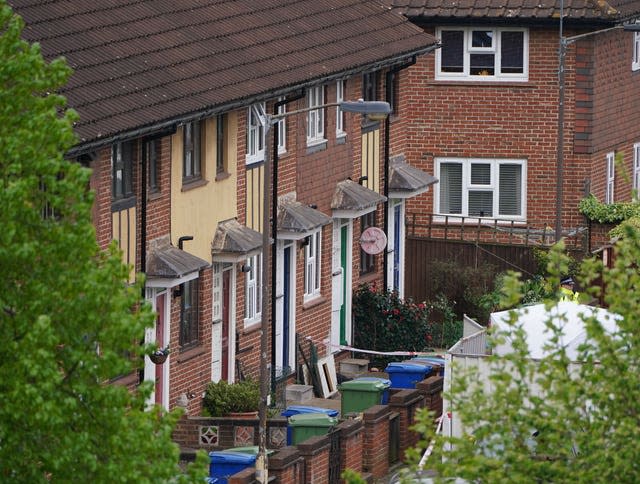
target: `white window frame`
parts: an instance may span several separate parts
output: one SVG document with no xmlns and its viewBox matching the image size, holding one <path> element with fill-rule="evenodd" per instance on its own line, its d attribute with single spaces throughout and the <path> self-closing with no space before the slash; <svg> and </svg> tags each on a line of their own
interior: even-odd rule
<svg viewBox="0 0 640 484">
<path fill-rule="evenodd" d="M 338 106 L 336 109 L 336 138 L 342 138 L 346 137 L 345 124 L 345 114 L 343 110 Z M 346 80 L 340 80 L 336 82 L 336 103 L 342 103 L 345 99 Z"/>
<path fill-rule="evenodd" d="M 609 152 L 606 156 L 606 180 L 604 202 L 606 204 L 612 204 L 614 201 L 615 177 L 615 152 Z"/>
<path fill-rule="evenodd" d="M 475 216 L 470 216 L 468 206 L 469 190 L 493 192 L 493 200 L 494 214 L 490 216 L 484 216 L 480 218 L 488 222 L 494 220 L 515 221 L 522 222 L 526 221 L 527 205 L 527 188 L 526 184 L 527 176 L 527 165 L 525 159 L 496 159 L 474 158 L 450 158 L 436 158 L 434 162 L 436 177 L 441 179 L 441 163 L 458 163 L 462 165 L 462 206 L 461 213 L 443 213 L 440 208 L 440 192 L 442 188 L 442 183 L 434 184 L 434 213 L 439 215 L 438 220 L 442 220 L 446 216 L 464 218 L 464 222 L 477 222 L 479 218 Z M 521 189 L 520 206 L 520 215 L 504 215 L 499 213 L 499 169 L 501 165 L 521 165 L 520 182 Z M 491 182 L 483 185 L 471 184 L 471 168 L 472 164 L 490 164 Z"/>
<path fill-rule="evenodd" d="M 213 263 L 212 266 L 212 322 L 218 322 L 222 320 L 222 288 L 223 282 L 222 277 L 223 263 Z"/>
<path fill-rule="evenodd" d="M 305 246 L 304 263 L 304 302 L 320 296 L 321 278 L 321 230 L 316 230 L 308 236 L 308 242 Z"/>
<path fill-rule="evenodd" d="M 282 154 L 286 153 L 287 149 L 286 144 L 286 116 L 283 116 L 277 120 L 278 132 L 278 137 L 277 141 L 278 153 Z M 286 103 L 278 106 L 277 114 L 282 115 L 286 114 Z M 285 98 L 279 98 L 279 101 L 281 101 Z"/>
<path fill-rule="evenodd" d="M 439 27 L 436 31 L 436 37 L 440 39 L 443 31 L 464 31 L 463 48 L 463 72 L 458 73 L 446 72 L 441 72 L 441 61 L 442 49 L 436 49 L 436 59 L 435 80 L 461 80 L 479 82 L 488 82 L 505 81 L 524 82 L 528 81 L 529 53 L 529 30 L 525 28 L 496 28 L 488 27 L 484 28 L 480 26 L 470 27 L 463 27 L 452 26 L 448 27 Z M 502 32 L 523 32 L 523 73 L 503 73 L 499 72 L 501 62 Z M 470 55 L 474 53 L 482 53 L 493 54 L 495 57 L 495 75 L 470 75 Z M 491 31 L 493 40 L 491 47 L 472 47 L 472 31 Z"/>
<path fill-rule="evenodd" d="M 633 41 L 633 56 L 631 69 L 634 71 L 640 70 L 640 32 L 634 32 Z"/>
<path fill-rule="evenodd" d="M 638 191 L 640 191 L 640 142 L 633 144 L 633 179 L 634 199 L 637 200 L 640 198 Z"/>
<path fill-rule="evenodd" d="M 266 141 L 265 138 L 265 128 L 266 118 L 265 103 L 257 103 L 249 107 L 247 115 L 246 165 L 264 161 Z"/>
<path fill-rule="evenodd" d="M 306 98 L 307 108 L 310 108 L 307 114 L 307 146 L 310 147 L 326 142 L 325 135 L 325 109 L 319 107 L 325 105 L 324 96 L 324 85 L 307 89 Z M 318 106 L 318 109 L 311 109 Z"/>
<path fill-rule="evenodd" d="M 244 323 L 246 327 L 261 321 L 261 299 L 262 257 L 262 253 L 247 257 L 246 266 L 250 268 L 245 277 L 245 316 Z"/>
</svg>

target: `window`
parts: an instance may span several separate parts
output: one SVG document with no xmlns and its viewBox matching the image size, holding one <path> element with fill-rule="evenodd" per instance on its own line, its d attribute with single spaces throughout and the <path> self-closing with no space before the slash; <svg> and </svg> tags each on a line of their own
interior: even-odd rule
<svg viewBox="0 0 640 484">
<path fill-rule="evenodd" d="M 282 154 L 286 152 L 286 117 L 283 117 L 277 120 L 277 129 L 278 137 L 277 141 L 278 145 L 278 153 Z M 286 105 L 279 105 L 278 107 L 277 114 L 284 115 L 286 112 Z M 279 100 L 281 101 L 285 98 L 281 98 Z"/>
<path fill-rule="evenodd" d="M 258 103 L 251 106 L 248 111 L 247 130 L 246 153 L 246 164 L 250 164 L 264 161 L 265 149 L 265 134 L 266 112 L 264 103 Z"/>
<path fill-rule="evenodd" d="M 147 166 L 147 187 L 150 192 L 157 192 L 160 190 L 159 183 L 159 152 L 160 140 L 156 139 L 145 141 L 143 148 L 143 152 L 144 162 Z"/>
<path fill-rule="evenodd" d="M 182 284 L 181 287 L 180 326 L 180 336 L 179 343 L 181 347 L 190 347 L 196 345 L 198 342 L 199 321 L 198 306 L 199 278 L 196 278 Z"/>
<path fill-rule="evenodd" d="M 205 123 L 200 121 L 196 121 L 185 124 L 183 128 L 183 181 L 187 183 L 194 180 L 200 179 L 202 174 L 202 159 L 201 161 L 203 137 L 202 133 Z"/>
<path fill-rule="evenodd" d="M 226 148 L 227 140 L 227 114 L 219 114 L 216 119 L 216 175 L 218 175 L 226 173 L 227 159 L 226 160 L 227 154 Z"/>
<path fill-rule="evenodd" d="M 368 101 L 374 101 L 378 99 L 378 72 L 371 72 L 363 75 L 362 82 L 362 87 L 363 89 L 362 94 L 363 100 Z"/>
<path fill-rule="evenodd" d="M 443 28 L 438 30 L 437 35 L 441 40 L 442 47 L 436 51 L 436 80 L 447 80 L 472 79 L 478 81 L 507 80 L 526 81 L 528 77 L 528 31 L 524 29 Z"/>
<path fill-rule="evenodd" d="M 369 254 L 360 248 L 360 276 L 371 273 L 375 270 L 375 260 L 373 254 Z M 361 234 L 366 229 L 371 226 L 375 226 L 375 219 L 376 211 L 365 214 L 360 218 L 361 230 Z"/>
<path fill-rule="evenodd" d="M 133 185 L 132 181 L 133 175 L 133 144 L 130 142 L 115 143 L 112 147 L 112 199 L 117 200 L 127 198 L 133 196 Z"/>
<path fill-rule="evenodd" d="M 525 220 L 525 206 L 526 166 L 523 160 L 460 159 L 448 159 L 436 159 L 436 169 L 440 182 L 436 185 L 435 196 L 436 212 L 445 215 L 456 215 L 471 217 L 503 218 L 513 220 Z"/>
<path fill-rule="evenodd" d="M 304 299 L 307 300 L 320 295 L 321 266 L 321 231 L 319 230 L 308 236 L 306 240 L 305 251 L 305 268 L 304 291 Z"/>
<path fill-rule="evenodd" d="M 611 152 L 606 154 L 606 183 L 605 192 L 604 203 L 609 204 L 614 203 L 614 190 L 615 168 L 615 152 Z"/>
<path fill-rule="evenodd" d="M 640 190 L 640 142 L 634 144 L 633 149 L 633 188 L 635 192 L 634 195 L 634 199 L 638 200 L 640 197 L 638 193 Z"/>
<path fill-rule="evenodd" d="M 340 107 L 336 107 L 336 138 L 346 137 L 345 126 L 345 114 Z M 346 84 L 346 80 L 339 80 L 336 84 L 336 102 L 339 103 L 343 102 L 345 100 Z"/>
<path fill-rule="evenodd" d="M 222 301 L 223 281 L 222 273 L 223 265 L 220 263 L 212 263 L 212 274 L 213 272 L 212 281 L 212 321 L 217 322 L 222 320 L 223 300 Z"/>
<path fill-rule="evenodd" d="M 245 283 L 246 287 L 245 302 L 245 324 L 249 324 L 257 322 L 261 319 L 261 295 L 262 259 L 262 255 L 258 254 L 248 258 L 245 266 L 250 269 L 246 273 L 246 279 Z"/>
<path fill-rule="evenodd" d="M 632 69 L 633 71 L 640 70 L 640 32 L 634 32 L 633 41 L 634 42 L 633 47 L 633 52 Z"/>
<path fill-rule="evenodd" d="M 324 86 L 318 86 L 307 90 L 307 107 L 310 108 L 318 107 L 318 109 L 313 109 L 307 113 L 307 146 L 313 146 L 325 142 L 325 129 L 324 108 L 320 108 L 320 106 L 324 106 Z"/>
</svg>

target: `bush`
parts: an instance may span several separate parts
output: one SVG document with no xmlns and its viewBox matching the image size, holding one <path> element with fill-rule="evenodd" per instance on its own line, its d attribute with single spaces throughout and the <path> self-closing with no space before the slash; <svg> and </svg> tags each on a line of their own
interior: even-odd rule
<svg viewBox="0 0 640 484">
<path fill-rule="evenodd" d="M 259 410 L 260 398 L 260 391 L 259 382 L 248 379 L 231 384 L 224 380 L 217 382 L 210 382 L 207 386 L 203 402 L 203 406 L 206 412 L 210 416 L 223 416 L 233 413 L 250 412 Z"/>
<path fill-rule="evenodd" d="M 355 290 L 353 301 L 354 327 L 354 343 L 356 347 L 384 352 L 393 351 L 424 351 L 431 348 L 427 306 L 423 303 L 415 304 L 411 299 L 401 300 L 396 292 L 390 292 L 376 289 L 375 285 L 362 284 Z M 384 367 L 387 363 L 404 358 L 397 356 L 376 356 L 372 358 L 372 364 Z M 367 353 L 362 357 L 371 358 Z"/>
</svg>

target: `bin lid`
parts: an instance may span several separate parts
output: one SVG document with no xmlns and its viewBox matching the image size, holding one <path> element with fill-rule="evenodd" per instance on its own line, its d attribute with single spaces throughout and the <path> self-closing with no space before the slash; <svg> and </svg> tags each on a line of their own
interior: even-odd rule
<svg viewBox="0 0 640 484">
<path fill-rule="evenodd" d="M 379 392 L 384 390 L 390 386 L 391 382 L 387 380 L 388 384 L 385 383 L 384 379 L 363 377 L 365 378 L 359 378 L 352 380 L 346 381 L 339 385 L 338 388 L 340 390 L 351 390 L 366 391 Z"/>
<path fill-rule="evenodd" d="M 445 364 L 445 359 L 443 358 L 432 356 L 417 356 L 408 361 L 427 361 L 432 362 L 436 364 L 443 365 Z"/>
<path fill-rule="evenodd" d="M 384 372 L 391 373 L 421 373 L 425 374 L 431 371 L 433 367 L 415 362 L 414 363 L 408 362 L 392 362 L 388 364 Z"/>
<path fill-rule="evenodd" d="M 316 413 L 326 414 L 332 417 L 338 416 L 338 410 L 320 407 L 299 405 L 291 405 L 286 408 L 281 414 L 281 416 L 288 417 L 295 415 L 303 414 Z"/>
<path fill-rule="evenodd" d="M 319 427 L 331 427 L 337 424 L 337 418 L 321 413 L 308 413 L 306 414 L 291 415 L 288 419 L 289 426 L 294 427 L 300 426 Z"/>
<path fill-rule="evenodd" d="M 367 376 L 369 377 L 358 377 L 353 380 L 358 381 L 373 381 L 381 383 L 386 387 L 390 387 L 391 385 L 391 380 L 384 378 Z"/>
<path fill-rule="evenodd" d="M 250 465 L 254 464 L 256 459 L 256 455 L 244 452 L 235 452 L 228 450 L 223 451 L 213 451 L 209 453 L 211 463 L 214 464 L 218 463 L 219 464 L 231 463 L 236 464 L 246 464 Z"/>
<path fill-rule="evenodd" d="M 256 455 L 256 457 L 259 452 L 259 446 L 244 446 L 240 447 L 236 447 L 222 450 L 221 452 L 229 452 L 242 453 Z M 275 450 L 266 449 L 266 453 L 267 455 L 271 454 L 275 452 Z"/>
</svg>

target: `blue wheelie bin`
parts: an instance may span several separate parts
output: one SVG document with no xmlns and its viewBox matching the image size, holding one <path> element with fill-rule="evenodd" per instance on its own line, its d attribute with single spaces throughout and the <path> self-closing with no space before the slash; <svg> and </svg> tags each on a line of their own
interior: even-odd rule
<svg viewBox="0 0 640 484">
<path fill-rule="evenodd" d="M 417 382 L 422 381 L 432 370 L 432 366 L 421 364 L 416 362 L 412 363 L 404 361 L 404 362 L 390 362 L 384 371 L 388 374 L 392 388 L 415 388 Z"/>
<path fill-rule="evenodd" d="M 210 459 L 210 464 L 209 477 L 218 480 L 212 481 L 218 484 L 226 484 L 229 477 L 247 468 L 255 465 L 256 455 L 244 452 L 234 452 L 228 451 L 214 451 L 209 453 Z"/>
</svg>

